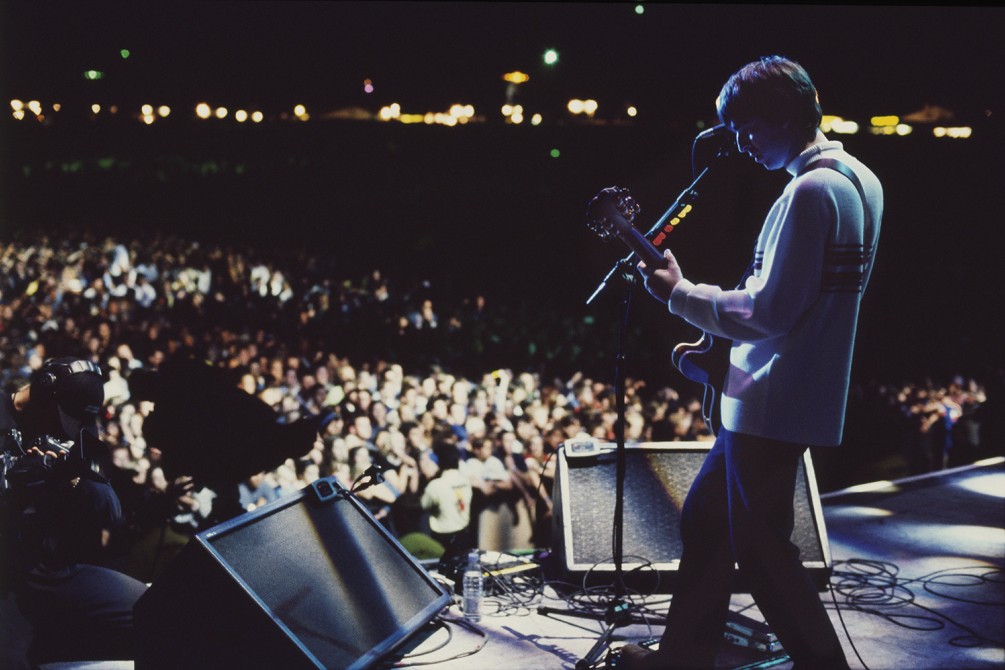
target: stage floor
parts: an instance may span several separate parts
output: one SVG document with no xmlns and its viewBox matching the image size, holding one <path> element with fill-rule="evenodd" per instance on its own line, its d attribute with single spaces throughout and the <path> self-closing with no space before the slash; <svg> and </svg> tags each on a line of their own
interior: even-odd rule
<svg viewBox="0 0 1005 670">
<path fill-rule="evenodd" d="M 830 581 L 833 591 L 822 594 L 852 667 L 874 670 L 997 670 L 1005 666 L 1005 458 L 898 482 L 879 482 L 821 496 L 834 571 Z M 669 596 L 657 594 L 632 600 L 652 613 L 649 624 L 640 621 L 616 627 L 607 644 L 604 619 L 570 615 L 591 603 L 604 610 L 606 593 L 598 591 L 573 603 L 558 597 L 554 589 L 522 589 L 514 581 L 512 593 L 487 599 L 487 614 L 475 628 L 463 624 L 455 606 L 432 622 L 385 667 L 426 667 L 444 670 L 497 669 L 571 670 L 595 648 L 615 649 L 624 644 L 658 637 Z M 724 643 L 717 668 L 792 668 L 784 653 L 770 654 Z M 51 663 L 48 669 L 131 670 L 131 662 Z M 759 615 L 749 596 L 736 594 L 731 609 L 757 620 Z M 3 630 L 5 639 L 13 629 L 8 620 Z"/>
<path fill-rule="evenodd" d="M 835 570 L 830 582 L 835 592 L 821 594 L 842 640 L 851 667 L 875 670 L 991 670 L 1005 667 L 1005 463 L 999 460 L 896 482 L 880 482 L 820 496 Z M 603 622 L 539 613 L 535 607 L 486 618 L 481 627 L 489 634 L 483 648 L 474 654 L 435 665 L 445 670 L 507 668 L 571 669 L 592 650 L 604 629 Z M 723 644 L 717 668 L 792 668 L 783 654 L 772 655 Z M 473 651 L 483 640 L 457 624 L 449 624 L 454 630 L 453 640 L 438 652 L 414 660 L 446 659 Z M 659 636 L 658 616 L 650 629 L 641 624 L 617 628 L 610 647 Z M 756 619 L 759 615 L 749 596 L 738 594 L 733 596 L 732 609 Z M 651 609 L 666 612 L 666 598 L 648 598 Z M 567 608 L 565 602 L 545 602 L 546 607 Z M 427 645 L 446 635 L 441 631 L 430 637 Z"/>
</svg>

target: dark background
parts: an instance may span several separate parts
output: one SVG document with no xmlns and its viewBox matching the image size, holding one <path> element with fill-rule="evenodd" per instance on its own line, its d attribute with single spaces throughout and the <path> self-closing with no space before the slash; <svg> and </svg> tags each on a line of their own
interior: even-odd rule
<svg viewBox="0 0 1005 670">
<path fill-rule="evenodd" d="M 970 140 L 935 139 L 923 124 L 909 137 L 834 136 L 874 169 L 886 188 L 886 210 L 875 275 L 864 305 L 856 374 L 890 381 L 957 374 L 984 376 L 1002 365 L 1001 293 L 996 271 L 1003 178 L 1000 74 L 1003 12 L 1000 8 L 648 4 L 640 17 L 629 3 L 389 3 L 3 4 L 3 98 L 59 100 L 65 109 L 43 124 L 3 118 L 3 231 L 87 229 L 138 238 L 159 231 L 271 249 L 304 249 L 327 258 L 340 275 L 354 278 L 376 267 L 403 282 L 426 277 L 446 298 L 477 293 L 529 303 L 523 335 L 561 327 L 541 316 L 561 314 L 568 324 L 590 322 L 597 351 L 608 351 L 621 304 L 612 290 L 588 307 L 583 303 L 624 250 L 601 242 L 582 225 L 586 203 L 602 186 L 627 185 L 644 207 L 638 226 L 646 229 L 692 180 L 692 159 L 704 166 L 711 156 L 691 150 L 694 134 L 714 120 L 714 99 L 723 80 L 743 63 L 766 53 L 783 53 L 806 65 L 821 92 L 824 111 L 867 123 L 871 114 L 907 114 L 935 104 L 975 130 Z M 734 283 L 745 268 L 759 224 L 786 179 L 738 157 L 720 161 L 702 185 L 694 213 L 670 240 L 689 279 Z M 695 334 L 640 292 L 632 316 L 629 363 L 672 384 L 675 379 L 665 355 L 672 343 Z M 328 111 L 359 106 L 373 112 L 394 101 L 410 112 L 443 111 L 453 102 L 470 102 L 487 121 L 454 128 L 319 119 Z M 540 127 L 503 125 L 497 111 L 507 95 L 501 74 L 517 68 L 532 75 L 515 100 L 546 117 Z M 201 101 L 263 109 L 272 120 L 260 125 L 197 121 L 191 111 Z M 595 97 L 602 123 L 585 123 L 562 113 L 569 97 Z M 141 103 L 172 105 L 172 116 L 147 128 L 133 116 Z M 86 110 L 93 101 L 133 111 L 91 120 Z M 299 124 L 277 118 L 298 103 L 306 104 L 314 120 Z M 548 69 L 539 58 L 548 46 L 560 51 L 560 63 Z M 609 359 L 586 352 L 581 363 L 603 370 Z M 89 83 L 80 74 L 87 68 L 103 69 L 106 79 Z M 619 111 L 630 102 L 641 115 L 629 125 Z M 362 79 L 373 79 L 376 93 L 363 94 Z"/>
</svg>

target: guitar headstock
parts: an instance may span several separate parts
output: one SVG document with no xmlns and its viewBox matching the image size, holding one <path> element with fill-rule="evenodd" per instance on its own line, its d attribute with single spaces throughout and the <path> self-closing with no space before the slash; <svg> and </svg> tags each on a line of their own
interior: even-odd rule
<svg viewBox="0 0 1005 670">
<path fill-rule="evenodd" d="M 600 191 L 588 204 L 586 226 L 604 240 L 608 240 L 615 236 L 620 236 L 627 233 L 633 226 L 634 219 L 641 211 L 639 204 L 634 199 L 627 188 L 619 187 L 609 187 Z"/>
</svg>

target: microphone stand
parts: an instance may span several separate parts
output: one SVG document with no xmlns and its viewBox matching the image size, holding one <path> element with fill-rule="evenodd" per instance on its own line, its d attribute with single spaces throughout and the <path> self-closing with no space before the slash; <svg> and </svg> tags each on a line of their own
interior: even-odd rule
<svg viewBox="0 0 1005 670">
<path fill-rule="evenodd" d="M 615 630 L 632 622 L 631 607 L 625 598 L 626 594 L 623 573 L 623 518 L 624 484 L 626 468 L 625 431 L 626 417 L 624 372 L 623 367 L 625 362 L 624 341 L 635 280 L 633 269 L 626 266 L 622 275 L 624 291 L 622 296 L 623 314 L 619 320 L 615 372 L 616 413 L 617 419 L 615 424 L 616 442 L 615 511 L 613 544 L 614 572 L 614 598 L 608 605 L 604 619 L 606 627 L 589 652 L 575 664 L 576 670 L 587 670 L 595 665 L 603 652 L 607 649 Z"/>
<path fill-rule="evenodd" d="M 626 592 L 623 571 L 623 521 L 624 483 L 626 468 L 625 430 L 626 414 L 623 368 L 625 360 L 624 341 L 633 290 L 635 284 L 636 254 L 633 252 L 615 264 L 588 300 L 588 305 L 605 289 L 610 279 L 618 273 L 622 279 L 624 288 L 623 303 L 623 317 L 619 320 L 615 375 L 616 411 L 616 479 L 614 531 L 614 598 L 605 612 L 605 629 L 589 652 L 575 664 L 576 670 L 588 670 L 596 665 L 601 655 L 608 647 L 615 630 L 633 622 L 630 603 L 625 600 Z M 730 155 L 733 151 L 729 145 L 723 144 L 719 148 L 712 162 L 707 165 L 647 232 L 645 238 L 651 241 L 658 235 L 672 231 L 674 227 L 665 223 L 692 204 L 699 194 L 697 186 L 710 172 L 715 161 Z"/>
</svg>

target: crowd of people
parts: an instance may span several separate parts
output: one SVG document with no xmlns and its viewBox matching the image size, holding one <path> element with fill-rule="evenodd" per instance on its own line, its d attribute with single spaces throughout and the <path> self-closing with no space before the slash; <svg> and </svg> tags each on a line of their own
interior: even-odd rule
<svg viewBox="0 0 1005 670">
<path fill-rule="evenodd" d="M 376 269 L 360 279 L 342 277 L 321 256 L 208 244 L 166 236 L 141 241 L 78 234 L 59 238 L 20 236 L 0 241 L 0 385 L 9 393 L 52 356 L 76 356 L 99 365 L 105 378 L 105 402 L 98 424 L 108 450 L 107 467 L 128 521 L 108 538 L 109 554 L 141 580 L 150 581 L 167 530 L 182 539 L 233 514 L 218 490 L 168 467 L 172 445 L 151 444 L 143 428 L 158 405 L 137 392 L 132 380 L 182 357 L 202 362 L 228 383 L 269 407 L 279 425 L 312 419 L 319 436 L 305 453 L 277 459 L 268 469 L 241 477 L 235 494 L 240 511 L 251 510 L 330 475 L 356 490 L 376 516 L 415 553 L 432 556 L 460 544 L 498 550 L 548 546 L 557 447 L 578 435 L 613 442 L 617 417 L 612 384 L 573 367 L 546 369 L 528 355 L 511 314 L 527 306 L 497 305 L 474 285 L 461 297 L 438 292 L 434 281 L 418 279 L 403 287 Z M 918 474 L 1001 452 L 1002 445 L 982 441 L 981 427 L 991 425 L 989 380 L 955 378 L 943 382 L 857 383 L 849 406 L 849 444 L 900 474 Z M 654 442 L 710 439 L 698 397 L 631 377 L 626 380 L 626 441 Z M 554 342 L 540 342 L 536 349 L 561 350 L 564 328 L 549 328 L 551 313 L 527 317 L 541 321 L 537 333 L 554 332 Z M 837 485 L 861 472 L 840 475 L 817 472 Z M 219 416 L 221 426 L 242 421 L 242 416 Z"/>
</svg>

